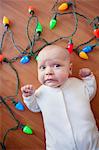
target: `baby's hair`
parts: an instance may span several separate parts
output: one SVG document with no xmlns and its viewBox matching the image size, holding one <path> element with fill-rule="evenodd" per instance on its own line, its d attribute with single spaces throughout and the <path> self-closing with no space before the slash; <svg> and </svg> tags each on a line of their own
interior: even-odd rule
<svg viewBox="0 0 99 150">
<path fill-rule="evenodd" d="M 39 58 L 39 55 L 41 55 L 45 51 L 47 52 L 47 51 L 51 51 L 52 52 L 52 51 L 56 51 L 57 52 L 57 50 L 60 50 L 60 53 L 62 53 L 63 50 L 64 56 L 66 56 L 65 58 L 66 58 L 66 61 L 67 59 L 70 59 L 70 54 L 67 49 L 61 46 L 58 46 L 58 45 L 49 45 L 44 47 L 43 49 L 39 52 L 38 57 Z M 38 60 L 40 60 L 38 59 Z"/>
</svg>

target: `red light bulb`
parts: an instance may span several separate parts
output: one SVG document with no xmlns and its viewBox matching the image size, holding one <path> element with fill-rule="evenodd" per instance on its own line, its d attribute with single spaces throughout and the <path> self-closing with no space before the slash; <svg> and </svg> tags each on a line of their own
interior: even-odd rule
<svg viewBox="0 0 99 150">
<path fill-rule="evenodd" d="M 99 39 L 99 29 L 97 25 L 95 23 L 94 27 L 94 31 L 93 32 L 97 39 L 98 37 Z"/>
<path fill-rule="evenodd" d="M 67 49 L 71 55 L 72 51 L 73 53 L 73 44 L 72 39 L 70 39 L 68 44 Z"/>
<path fill-rule="evenodd" d="M 34 11 L 32 6 L 29 6 L 28 11 L 30 14 L 34 14 Z"/>
<path fill-rule="evenodd" d="M 99 29 L 94 29 L 94 34 L 98 39 L 99 37 Z"/>
<path fill-rule="evenodd" d="M 0 54 L 0 62 L 4 61 L 3 60 L 3 56 L 4 55 Z"/>
</svg>

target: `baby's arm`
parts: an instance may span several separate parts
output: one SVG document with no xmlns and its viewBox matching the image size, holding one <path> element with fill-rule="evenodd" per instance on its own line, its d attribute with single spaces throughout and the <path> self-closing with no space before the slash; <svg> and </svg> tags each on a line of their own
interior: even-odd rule
<svg viewBox="0 0 99 150">
<path fill-rule="evenodd" d="M 96 89 L 97 89 L 96 85 L 96 81 L 95 77 L 89 68 L 82 68 L 81 70 L 80 68 L 79 74 L 81 78 L 84 82 L 88 92 L 90 100 L 92 100 L 96 93 Z"/>
<path fill-rule="evenodd" d="M 34 112 L 40 112 L 40 109 L 37 103 L 36 96 L 35 92 L 32 85 L 26 85 L 21 88 L 21 89 L 23 100 L 26 105 L 29 109 L 30 110 Z"/>
</svg>

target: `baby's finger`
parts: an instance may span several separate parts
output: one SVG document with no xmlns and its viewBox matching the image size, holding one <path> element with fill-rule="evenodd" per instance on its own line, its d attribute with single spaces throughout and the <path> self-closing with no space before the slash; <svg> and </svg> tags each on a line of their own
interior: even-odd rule
<svg viewBox="0 0 99 150">
<path fill-rule="evenodd" d="M 24 92 L 26 90 L 26 86 L 22 86 L 24 87 L 21 87 L 21 92 Z"/>
<path fill-rule="evenodd" d="M 26 97 L 33 95 L 30 93 L 24 93 L 23 95 Z"/>
<path fill-rule="evenodd" d="M 30 91 L 27 86 L 25 86 L 21 88 L 22 93 L 28 93 Z"/>
<path fill-rule="evenodd" d="M 33 86 L 31 85 L 29 85 L 29 89 L 32 90 L 33 90 Z"/>
<path fill-rule="evenodd" d="M 26 85 L 26 87 L 25 88 L 29 90 L 33 90 L 33 86 L 31 85 Z"/>
</svg>

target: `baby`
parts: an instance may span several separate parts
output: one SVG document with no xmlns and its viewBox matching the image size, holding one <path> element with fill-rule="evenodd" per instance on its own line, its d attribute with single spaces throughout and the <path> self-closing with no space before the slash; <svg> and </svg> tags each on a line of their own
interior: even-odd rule
<svg viewBox="0 0 99 150">
<path fill-rule="evenodd" d="M 79 74 L 81 78 L 82 79 L 78 79 L 73 77 L 69 77 L 69 76 L 72 72 L 72 65 L 70 60 L 70 56 L 67 50 L 64 48 L 54 45 L 49 45 L 44 48 L 38 55 L 38 61 L 37 59 L 38 67 L 38 79 L 42 85 L 36 90 L 34 92 L 32 85 L 27 85 L 22 87 L 21 89 L 24 102 L 29 109 L 30 110 L 34 112 L 38 112 L 41 111 L 42 113 L 44 123 L 46 140 L 46 150 L 99 150 L 99 133 L 97 128 L 96 125 L 94 117 L 90 107 L 90 102 L 95 95 L 96 91 L 96 83 L 95 78 L 92 72 L 87 68 L 80 69 Z"/>
</svg>

